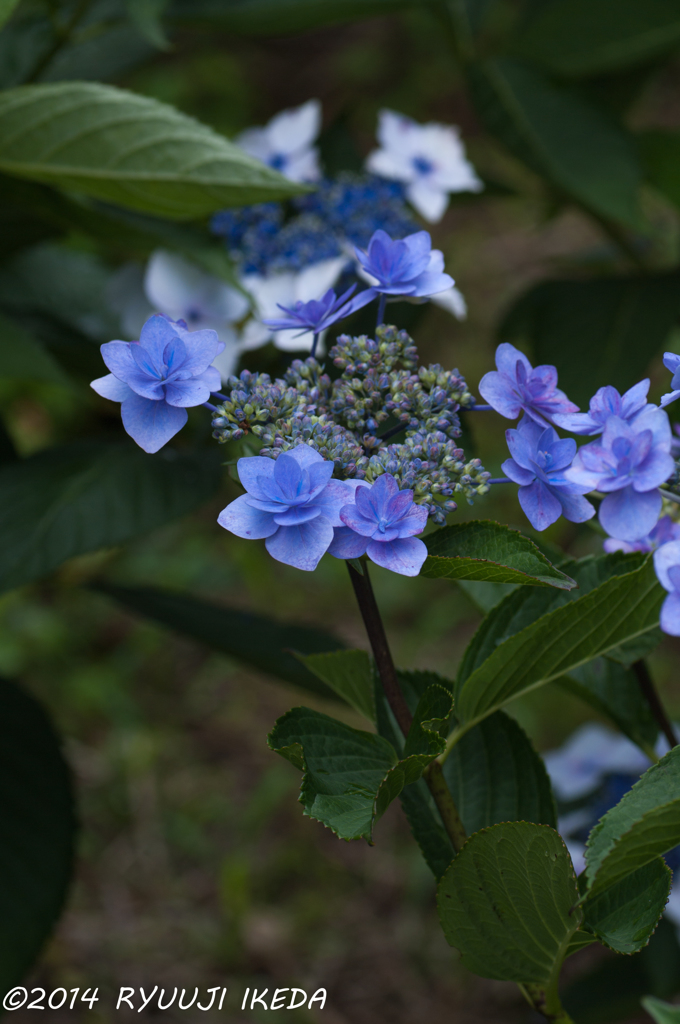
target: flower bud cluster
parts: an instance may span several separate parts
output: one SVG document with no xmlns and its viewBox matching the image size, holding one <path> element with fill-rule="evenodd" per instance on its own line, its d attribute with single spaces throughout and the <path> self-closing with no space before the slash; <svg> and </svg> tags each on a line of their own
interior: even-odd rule
<svg viewBox="0 0 680 1024">
<path fill-rule="evenodd" d="M 218 405 L 213 419 L 214 435 L 221 443 L 252 433 L 262 442 L 261 455 L 275 458 L 304 441 L 334 465 L 336 478 L 374 481 L 385 472 L 391 474 L 402 488 L 413 489 L 415 502 L 428 508 L 428 513 L 439 525 L 456 506 L 454 496 L 462 496 L 469 501 L 487 492 L 489 476 L 477 458 L 469 461 L 454 440 L 461 435 L 458 408 L 474 403 L 465 382 L 456 370 L 448 372 L 438 365 L 418 366 L 418 351 L 407 333 L 388 326 L 377 328 L 377 338 L 340 336 L 329 354 L 342 375 L 333 382 L 316 359 L 295 360 L 282 379 L 273 380 L 266 374 L 241 373 L 240 377 L 231 377 L 223 388 L 228 399 Z M 377 428 L 391 419 L 398 421 L 380 437 Z M 388 444 L 389 438 L 401 432 L 404 441 Z"/>
</svg>

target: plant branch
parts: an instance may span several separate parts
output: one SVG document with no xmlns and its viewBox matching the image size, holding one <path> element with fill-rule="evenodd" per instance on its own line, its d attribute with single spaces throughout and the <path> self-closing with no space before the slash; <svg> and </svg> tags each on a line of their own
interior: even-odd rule
<svg viewBox="0 0 680 1024">
<path fill-rule="evenodd" d="M 408 735 L 413 719 L 400 687 L 397 674 L 369 576 L 367 564 L 363 562 L 363 574 L 357 571 L 348 560 L 347 565 L 352 584 L 373 653 L 378 673 L 387 701 L 404 736 Z M 435 759 L 424 772 L 423 776 L 438 809 L 444 827 L 455 851 L 459 851 L 467 837 L 459 814 L 448 787 L 440 764 Z"/>
<path fill-rule="evenodd" d="M 645 661 L 641 659 L 631 665 L 635 674 L 641 691 L 649 706 L 655 720 L 668 741 L 672 750 L 677 743 L 674 731 L 654 684 Z"/>
<path fill-rule="evenodd" d="M 37 81 L 60 50 L 70 41 L 72 34 L 89 9 L 92 0 L 80 0 L 70 18 L 63 27 L 55 26 L 53 43 L 37 62 L 31 73 L 26 79 L 26 83 L 32 83 Z"/>
<path fill-rule="evenodd" d="M 550 995 L 541 984 L 533 983 L 520 983 L 519 987 L 530 1005 L 553 1024 L 574 1024 L 573 1020 L 562 1007 L 558 996 Z"/>
</svg>

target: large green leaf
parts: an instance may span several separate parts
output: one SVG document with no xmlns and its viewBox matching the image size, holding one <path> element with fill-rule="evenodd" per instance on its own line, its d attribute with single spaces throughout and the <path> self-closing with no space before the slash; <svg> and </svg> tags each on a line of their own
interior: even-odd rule
<svg viewBox="0 0 680 1024">
<path fill-rule="evenodd" d="M 559 74 L 570 76 L 599 75 L 649 60 L 659 54 L 672 49 L 680 42 L 680 12 L 676 4 L 666 0 L 578 0 L 558 0 L 536 6 L 534 16 L 522 24 L 516 44 L 517 52 Z"/>
<path fill-rule="evenodd" d="M 68 385 L 69 379 L 47 350 L 41 345 L 25 330 L 4 315 L 0 314 L 0 377 L 27 380 L 39 380 Z"/>
<path fill-rule="evenodd" d="M 680 1006 L 670 1004 L 652 996 L 648 996 L 642 999 L 642 1006 L 650 1015 L 657 1024 L 680 1024 Z"/>
<path fill-rule="evenodd" d="M 297 653 L 302 651 L 319 656 L 320 652 L 337 651 L 342 648 L 342 641 L 320 630 L 279 622 L 269 618 L 219 605 L 189 594 L 150 587 L 127 587 L 101 582 L 96 587 L 133 611 L 148 617 L 207 646 L 286 682 L 329 699 L 336 699 L 337 686 L 332 689 L 322 681 L 321 673 L 311 671 Z"/>
<path fill-rule="evenodd" d="M 8 174 L 43 182 L 163 216 L 184 219 L 198 217 L 225 206 L 279 199 L 298 193 L 303 189 L 262 164 L 213 131 L 164 103 L 100 83 L 70 82 L 15 87 L 0 94 L 0 169 Z"/>
<path fill-rule="evenodd" d="M 157 455 L 147 455 L 131 442 L 118 444 L 92 441 L 52 449 L 0 469 L 0 590 L 6 590 L 42 577 L 69 558 L 122 543 L 183 515 L 204 502 L 216 492 L 222 476 L 219 452 L 166 449 Z"/>
<path fill-rule="evenodd" d="M 658 735 L 658 727 L 633 671 L 606 658 L 599 658 L 572 670 L 569 675 L 557 680 L 559 686 L 575 694 L 588 703 L 600 713 L 606 715 L 635 743 L 644 749 L 653 749 Z"/>
<path fill-rule="evenodd" d="M 468 728 L 519 695 L 555 679 L 627 642 L 657 628 L 661 604 L 665 595 L 656 578 L 651 560 L 647 560 L 638 570 L 610 579 L 589 593 L 549 612 L 499 645 L 465 680 L 456 682 L 456 713 L 464 728 Z"/>
<path fill-rule="evenodd" d="M 641 178 L 641 171 L 632 138 L 605 113 L 568 88 L 555 84 L 531 66 L 510 58 L 501 58 L 474 65 L 467 70 L 474 103 L 487 130 L 496 137 L 518 158 L 549 181 L 554 187 L 594 213 L 639 228 L 638 194 Z"/>
<path fill-rule="evenodd" d="M 168 17 L 200 23 L 215 24 L 235 32 L 250 35 L 283 35 L 296 33 L 323 26 L 391 14 L 415 5 L 415 0 L 173 0 L 168 10 Z M 421 5 L 434 4 L 434 0 L 420 0 Z"/>
<path fill-rule="evenodd" d="M 373 723 L 376 719 L 373 667 L 370 656 L 363 650 L 335 650 L 330 652 L 303 655 L 295 652 L 299 661 L 343 700 Z"/>
<path fill-rule="evenodd" d="M 420 575 L 432 578 L 446 578 L 485 581 L 493 583 L 545 586 L 569 590 L 575 586 L 574 580 L 554 567 L 531 540 L 515 530 L 489 520 L 474 520 L 469 522 L 445 527 L 428 536 L 425 541 L 429 553 Z"/>
<path fill-rule="evenodd" d="M 602 942 L 619 953 L 629 954 L 637 952 L 648 943 L 667 902 L 672 880 L 671 872 L 661 857 L 656 858 L 602 891 L 596 893 L 583 903 L 584 920 L 583 928 L 589 930 Z"/>
<path fill-rule="evenodd" d="M 587 407 L 590 398 L 600 386 L 611 384 L 623 392 L 646 374 L 652 359 L 662 348 L 680 313 L 680 271 L 672 270 L 648 275 L 632 275 L 586 280 L 550 280 L 541 282 L 522 295 L 505 316 L 499 328 L 499 339 L 529 346 L 536 363 L 555 365 L 558 370 L 560 386 L 581 407 Z M 677 161 L 668 179 L 677 181 Z M 581 372 L 587 364 L 588 373 Z M 680 187 L 676 193 L 680 202 Z"/>
<path fill-rule="evenodd" d="M 401 761 L 393 747 L 384 737 L 354 729 L 330 717 L 306 708 L 295 708 L 279 719 L 268 739 L 269 746 L 304 772 L 300 796 L 305 814 L 320 821 L 343 839 L 364 838 L 371 842 L 374 823 L 405 787 L 419 779 L 424 769 L 442 748 L 444 743 L 437 730 L 451 710 L 451 695 L 439 687 L 424 695 L 422 713 L 416 716 L 414 738 Z"/>
<path fill-rule="evenodd" d="M 444 774 L 467 833 L 471 834 L 491 825 L 506 821 L 523 820 L 556 827 L 556 811 L 549 779 L 544 764 L 520 726 L 505 713 L 500 711 L 481 722 L 461 739 L 444 764 Z"/>
<path fill-rule="evenodd" d="M 0 0 L 0 28 L 8 20 L 19 2 L 19 0 Z"/>
<path fill-rule="evenodd" d="M 438 888 L 439 915 L 447 941 L 460 951 L 462 963 L 473 972 L 484 977 L 528 983 L 547 983 L 562 961 L 572 937 L 580 925 L 582 915 L 578 906 L 578 889 L 569 855 L 559 834 L 547 826 L 521 822 L 497 824 L 471 836 L 442 879 Z"/>
<path fill-rule="evenodd" d="M 61 912 L 72 872 L 76 825 L 71 778 L 59 741 L 44 711 L 34 699 L 13 684 L 2 680 L 0 688 L 0 999 L 7 989 L 21 982 L 26 971 L 32 966 Z"/>
<path fill-rule="evenodd" d="M 657 763 L 647 770 L 638 781 L 613 808 L 609 810 L 593 829 L 588 839 L 586 851 L 586 876 L 591 893 L 598 892 L 612 885 L 628 874 L 637 870 L 680 843 L 680 746 L 676 746 Z"/>
</svg>

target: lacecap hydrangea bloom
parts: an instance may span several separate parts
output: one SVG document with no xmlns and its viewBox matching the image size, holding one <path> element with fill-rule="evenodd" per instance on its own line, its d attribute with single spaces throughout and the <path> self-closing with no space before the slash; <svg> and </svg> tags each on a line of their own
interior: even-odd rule
<svg viewBox="0 0 680 1024">
<path fill-rule="evenodd" d="M 649 534 L 633 542 L 629 542 L 608 538 L 603 543 L 604 552 L 611 553 L 617 551 L 622 551 L 627 553 L 636 552 L 652 552 L 662 545 L 672 541 L 680 541 L 680 523 L 675 521 L 668 515 L 664 515 L 659 519 L 654 528 Z"/>
<path fill-rule="evenodd" d="M 674 473 L 675 465 L 670 453 L 671 445 L 671 432 L 667 414 L 662 410 L 650 405 L 636 416 L 631 424 L 617 416 L 611 416 L 607 419 L 601 440 L 580 448 L 571 467 L 564 472 L 567 479 L 590 490 L 598 490 L 606 495 L 600 506 L 599 517 L 600 523 L 609 535 L 619 540 L 633 542 L 651 533 L 659 517 L 662 507 L 662 497 L 658 488 Z"/>
<path fill-rule="evenodd" d="M 262 320 L 264 324 L 274 330 L 295 330 L 302 334 L 311 332 L 314 337 L 326 330 L 335 323 L 361 308 L 373 299 L 373 294 L 369 288 L 351 298 L 357 285 L 353 285 L 339 298 L 333 289 L 329 289 L 320 299 L 307 302 L 296 302 L 291 308 L 278 304 L 279 309 L 283 316 Z"/>
<path fill-rule="evenodd" d="M 554 414 L 552 418 L 556 425 L 573 433 L 588 436 L 594 436 L 602 433 L 609 417 L 616 416 L 627 422 L 632 422 L 635 418 L 647 405 L 647 397 L 651 380 L 645 379 L 632 387 L 622 396 L 614 386 L 601 387 L 590 400 L 588 413 Z"/>
<path fill-rule="evenodd" d="M 384 295 L 426 298 L 448 290 L 453 287 L 454 281 L 444 270 L 444 258 L 441 251 L 432 249 L 431 237 L 427 231 L 421 231 L 400 240 L 393 240 L 383 230 L 377 230 L 372 237 L 366 251 L 354 249 L 365 278 L 375 293 Z"/>
<path fill-rule="evenodd" d="M 494 410 L 506 418 L 515 419 L 523 412 L 543 427 L 549 427 L 557 414 L 563 415 L 578 412 L 578 406 L 569 401 L 566 395 L 557 388 L 558 375 L 555 367 L 548 365 L 533 367 L 526 356 L 511 344 L 502 342 L 496 350 L 496 361 L 497 371 L 491 371 L 484 375 L 479 385 L 479 392 Z"/>
<path fill-rule="evenodd" d="M 525 415 L 516 429 L 506 430 L 506 438 L 512 458 L 504 462 L 502 467 L 508 478 L 519 485 L 518 497 L 521 507 L 534 528 L 542 532 L 562 515 L 569 521 L 578 523 L 586 521 L 595 515 L 595 507 L 583 496 L 591 487 L 573 482 L 565 477 L 565 472 L 571 465 L 576 453 L 576 442 L 572 439 L 560 439 L 552 427 L 544 427 Z"/>
<path fill-rule="evenodd" d="M 380 113 L 377 135 L 380 146 L 369 155 L 366 165 L 369 170 L 386 178 L 392 178 L 404 183 L 407 198 L 426 221 L 435 222 L 441 219 L 449 203 L 449 194 L 464 191 L 478 192 L 483 189 L 483 185 L 467 157 L 457 128 L 437 123 L 419 124 L 410 118 L 385 108 Z"/>
<path fill-rule="evenodd" d="M 121 403 L 121 415 L 125 430 L 145 452 L 155 453 L 169 441 L 186 423 L 188 416 L 186 408 L 204 404 L 220 385 L 220 373 L 211 364 L 224 347 L 214 330 L 189 331 L 184 322 L 174 322 L 160 315 L 154 315 L 144 325 L 138 342 L 112 341 L 101 346 L 102 357 L 111 373 L 92 382 L 91 387 L 102 397 Z"/>
<path fill-rule="evenodd" d="M 674 540 L 663 545 L 656 550 L 653 557 L 657 578 L 668 594 L 662 607 L 660 622 L 662 630 L 671 636 L 680 636 L 680 540 Z"/>
</svg>

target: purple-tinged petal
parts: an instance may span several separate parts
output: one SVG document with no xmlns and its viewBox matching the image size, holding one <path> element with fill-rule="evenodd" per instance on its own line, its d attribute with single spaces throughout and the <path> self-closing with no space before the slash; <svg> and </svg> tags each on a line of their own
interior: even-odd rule
<svg viewBox="0 0 680 1024">
<path fill-rule="evenodd" d="M 367 555 L 374 563 L 399 574 L 412 577 L 418 575 L 428 553 L 425 544 L 415 536 L 401 539 L 397 539 L 389 543 L 379 543 L 374 540 L 369 542 L 366 549 Z"/>
<path fill-rule="evenodd" d="M 680 371 L 680 354 L 669 352 L 665 352 L 663 359 L 664 365 L 671 373 L 675 374 Z"/>
<path fill-rule="evenodd" d="M 408 511 L 413 504 L 413 490 L 404 489 L 392 496 L 387 503 L 385 513 L 385 518 L 391 523 L 405 516 Z"/>
<path fill-rule="evenodd" d="M 248 493 L 247 498 L 248 504 L 253 508 L 261 511 L 278 514 L 286 510 L 289 506 L 284 502 L 273 500 L 269 501 L 259 499 Z"/>
<path fill-rule="evenodd" d="M 149 453 L 155 453 L 167 443 L 186 424 L 188 416 L 185 409 L 173 407 L 162 401 L 151 401 L 136 394 L 132 394 L 121 403 L 121 415 L 124 429 L 142 449 Z"/>
<path fill-rule="evenodd" d="M 270 493 L 263 491 L 260 478 L 273 479 L 275 462 L 271 459 L 260 456 L 241 457 L 237 463 L 237 469 L 240 481 L 248 493 L 262 500 L 266 500 L 271 497 Z"/>
<path fill-rule="evenodd" d="M 392 528 L 396 530 L 398 538 L 403 538 L 421 533 L 425 528 L 428 516 L 427 510 L 424 506 L 414 505 L 411 511 L 405 516 L 392 524 Z M 375 540 L 379 539 L 376 535 Z"/>
<path fill-rule="evenodd" d="M 560 428 L 582 436 L 592 436 L 601 432 L 603 428 L 603 424 L 598 422 L 587 413 L 578 413 L 564 414 L 556 413 L 552 418 L 554 423 Z"/>
<path fill-rule="evenodd" d="M 629 420 L 647 406 L 647 398 L 650 386 L 650 379 L 646 378 L 629 389 L 621 398 L 621 414 L 622 418 Z"/>
<path fill-rule="evenodd" d="M 478 390 L 487 403 L 491 405 L 500 415 L 510 419 L 516 419 L 522 410 L 521 402 L 513 387 L 511 379 L 504 374 L 496 371 L 490 371 L 484 375 L 479 384 Z"/>
<path fill-rule="evenodd" d="M 137 373 L 138 369 L 130 350 L 131 343 L 122 341 L 111 341 L 100 346 L 100 351 L 104 362 L 107 367 L 117 378 L 126 382 L 129 375 Z"/>
<path fill-rule="evenodd" d="M 577 447 L 574 438 L 555 440 L 548 449 L 551 460 L 550 472 L 558 472 L 564 469 L 571 464 L 576 454 Z"/>
<path fill-rule="evenodd" d="M 334 469 L 334 463 L 329 461 L 322 461 L 308 464 L 307 471 L 309 478 L 309 501 L 316 500 L 317 495 L 320 495 L 331 479 Z"/>
<path fill-rule="evenodd" d="M 500 372 L 509 375 L 514 381 L 516 374 L 516 365 L 519 360 L 522 363 L 528 375 L 532 372 L 532 366 L 528 359 L 523 353 L 510 343 L 500 343 L 496 349 L 495 360 L 497 368 Z"/>
<path fill-rule="evenodd" d="M 272 557 L 281 562 L 306 571 L 313 571 L 333 540 L 333 528 L 325 516 L 320 515 L 310 521 L 294 526 L 279 527 L 277 533 L 265 540 L 266 547 Z"/>
<path fill-rule="evenodd" d="M 675 470 L 675 463 L 671 455 L 655 448 L 646 458 L 643 465 L 636 470 L 633 485 L 637 491 L 648 491 L 665 483 L 673 474 Z"/>
<path fill-rule="evenodd" d="M 280 489 L 283 500 L 291 503 L 300 501 L 306 493 L 308 488 L 303 485 L 309 481 L 303 480 L 303 470 L 297 461 L 287 453 L 283 453 L 276 460 L 274 466 L 274 479 L 276 486 Z"/>
<path fill-rule="evenodd" d="M 194 331 L 182 331 L 181 336 L 186 352 L 181 374 L 196 376 L 204 373 L 211 365 L 213 361 L 225 348 L 224 343 L 220 341 L 216 331 L 212 329 L 203 329 Z"/>
<path fill-rule="evenodd" d="M 293 448 L 284 453 L 297 461 L 301 468 L 308 468 L 310 464 L 324 461 L 322 455 L 312 447 L 304 443 L 300 443 Z"/>
<path fill-rule="evenodd" d="M 378 528 L 374 515 L 372 515 L 370 519 L 362 515 L 357 504 L 349 504 L 342 507 L 339 514 L 339 518 L 343 524 L 362 536 L 367 537 L 371 537 L 377 532 Z M 357 496 L 364 494 L 363 490 L 357 491 Z"/>
<path fill-rule="evenodd" d="M 657 549 L 654 554 L 654 563 L 655 571 L 660 583 L 667 591 L 672 592 L 674 588 L 669 575 L 669 570 L 676 565 L 680 565 L 680 540 L 676 540 L 664 544 Z"/>
<path fill-rule="evenodd" d="M 590 520 L 596 513 L 596 509 L 586 498 L 581 495 L 572 494 L 561 489 L 553 492 L 560 502 L 562 507 L 562 514 L 569 522 L 580 523 Z"/>
<path fill-rule="evenodd" d="M 262 539 L 272 536 L 279 528 L 275 522 L 273 514 L 254 509 L 249 503 L 247 495 L 241 495 L 224 508 L 219 515 L 217 520 L 220 526 L 239 537 L 246 539 Z"/>
<path fill-rule="evenodd" d="M 128 385 L 110 373 L 91 382 L 90 387 L 102 397 L 118 402 L 122 402 L 133 393 Z"/>
<path fill-rule="evenodd" d="M 608 494 L 601 504 L 599 512 L 599 521 L 608 534 L 617 539 L 632 542 L 646 537 L 653 529 L 659 517 L 662 505 L 661 493 L 657 490 L 641 493 L 636 492 L 631 485 L 619 491 Z"/>
<path fill-rule="evenodd" d="M 321 514 L 321 510 L 318 506 L 303 505 L 292 507 L 283 511 L 277 511 L 274 516 L 275 522 L 281 526 L 292 526 L 306 522 L 314 519 Z"/>
<path fill-rule="evenodd" d="M 156 368 L 157 372 L 160 374 L 165 364 L 164 354 L 167 346 L 173 347 L 179 341 L 186 355 L 180 334 L 172 320 L 160 314 L 155 314 L 148 318 L 141 330 L 138 344 L 144 349 L 150 365 Z"/>
<path fill-rule="evenodd" d="M 535 472 L 531 470 L 523 468 L 513 459 L 509 459 L 502 463 L 501 469 L 509 479 L 518 484 L 523 486 L 527 486 L 532 483 L 535 478 Z"/>
<path fill-rule="evenodd" d="M 538 382 L 542 389 L 555 393 L 558 380 L 558 374 L 555 366 L 547 364 L 543 364 L 533 368 L 530 375 L 531 383 Z M 560 391 L 559 395 L 564 395 Z"/>
<path fill-rule="evenodd" d="M 660 626 L 663 632 L 672 636 L 680 636 L 680 593 L 675 592 L 668 595 L 662 606 L 660 617 Z"/>
<path fill-rule="evenodd" d="M 328 550 L 328 553 L 339 559 L 351 559 L 361 557 L 365 552 L 370 539 L 358 534 L 350 528 L 343 526 L 334 530 L 334 538 Z"/>
<path fill-rule="evenodd" d="M 330 479 L 324 490 L 313 501 L 314 507 L 320 509 L 321 513 L 327 518 L 333 527 L 341 528 L 342 524 L 339 511 L 346 505 L 352 502 L 354 495 L 354 489 L 348 486 L 348 482 Z"/>
<path fill-rule="evenodd" d="M 672 566 L 668 571 L 668 577 L 675 591 L 680 592 L 680 563 Z"/>
<path fill-rule="evenodd" d="M 409 292 L 415 297 L 426 298 L 449 290 L 454 287 L 455 283 L 454 279 L 446 273 L 427 272 L 418 276 L 414 282 L 415 287 Z"/>
<path fill-rule="evenodd" d="M 539 441 L 544 432 L 543 428 L 525 416 L 520 423 L 519 427 L 506 430 L 506 439 L 510 453 L 516 463 L 522 468 L 531 470 L 534 476 L 533 468 Z"/>
<path fill-rule="evenodd" d="M 664 408 L 676 401 L 680 396 L 680 390 L 675 390 L 662 396 L 660 403 L 660 408 Z"/>
<path fill-rule="evenodd" d="M 211 388 L 197 377 L 183 380 L 169 380 L 165 382 L 164 388 L 166 401 L 173 406 L 185 408 L 201 405 L 210 398 Z"/>
<path fill-rule="evenodd" d="M 535 480 L 531 485 L 519 489 L 518 496 L 521 507 L 533 527 L 540 532 L 558 520 L 562 512 L 562 507 L 560 502 L 546 485 L 541 481 Z"/>
<path fill-rule="evenodd" d="M 215 366 L 210 366 L 201 373 L 196 375 L 194 379 L 204 382 L 209 388 L 211 393 L 212 392 L 220 391 L 222 382 L 220 372 Z"/>
</svg>

